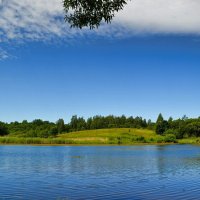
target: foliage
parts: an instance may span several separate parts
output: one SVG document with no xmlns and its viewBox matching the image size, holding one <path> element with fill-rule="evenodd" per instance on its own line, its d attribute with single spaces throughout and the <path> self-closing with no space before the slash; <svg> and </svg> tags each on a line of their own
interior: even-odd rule
<svg viewBox="0 0 200 200">
<path fill-rule="evenodd" d="M 85 119 L 76 115 L 72 116 L 72 117 L 69 123 L 65 124 L 63 119 L 59 119 L 56 123 L 40 120 L 42 119 L 36 119 L 31 122 L 25 120 L 21 122 L 16 122 L 6 123 L 0 122 L 0 136 L 8 135 L 9 137 L 28 138 L 48 138 L 63 137 L 68 139 L 72 142 L 78 143 L 83 142 L 94 143 L 129 144 L 141 142 L 146 143 L 152 142 L 151 143 L 175 142 L 177 138 L 177 140 L 183 139 L 196 138 L 200 137 L 200 118 L 193 119 L 185 116 L 181 118 L 174 120 L 171 117 L 166 121 L 160 113 L 157 120 L 155 124 L 150 120 L 143 119 L 142 117 L 126 117 L 125 115 L 119 116 L 112 116 L 114 115 L 104 116 L 96 115 L 96 116 Z M 64 137 L 62 133 L 66 133 Z M 143 134 L 144 132 L 149 134 Z"/>
<path fill-rule="evenodd" d="M 27 137 L 50 137 L 51 135 L 51 131 L 55 126 L 55 124 L 51 122 L 47 121 L 44 121 L 40 119 L 36 119 L 31 122 L 28 122 L 25 120 L 20 123 L 21 122 L 12 122 L 8 124 L 7 125 L 10 135 L 14 136 Z"/>
<path fill-rule="evenodd" d="M 64 124 L 64 120 L 63 119 L 59 119 L 56 124 L 57 124 L 57 133 L 59 133 L 59 134 L 62 133 L 65 130 L 65 124 Z M 56 133 L 56 131 L 54 130 L 54 132 L 53 133 Z M 51 131 L 52 132 L 52 130 Z M 55 128 L 54 129 L 55 129 Z"/>
<path fill-rule="evenodd" d="M 8 134 L 9 133 L 7 127 L 5 123 L 1 122 L 0 123 L 0 136 L 3 136 Z"/>
<path fill-rule="evenodd" d="M 127 0 L 64 0 L 63 3 L 66 14 L 65 19 L 66 23 L 67 21 L 71 26 L 72 27 L 80 28 L 86 27 L 90 27 L 90 29 L 92 29 L 99 26 L 102 20 L 103 22 L 103 19 L 106 23 L 110 23 L 114 16 L 115 12 L 117 12 L 122 9 L 127 2 Z"/>
<path fill-rule="evenodd" d="M 167 129 L 164 133 L 164 135 L 173 134 L 173 135 L 177 135 L 177 130 L 169 129 Z"/>
<path fill-rule="evenodd" d="M 174 134 L 166 134 L 164 140 L 165 142 L 170 143 L 172 142 L 175 143 L 177 142 L 176 137 Z"/>
<path fill-rule="evenodd" d="M 175 135 L 177 139 L 188 138 L 196 137 L 200 137 L 200 118 L 193 119 L 188 117 L 184 115 L 183 117 L 176 120 L 174 120 L 170 117 L 168 121 L 165 121 L 161 114 L 160 114 L 157 121 L 155 128 L 157 134 L 162 134 L 166 135 L 167 134 L 171 134 Z"/>
<path fill-rule="evenodd" d="M 147 124 L 146 120 L 139 117 L 134 118 L 132 117 L 127 117 L 123 115 L 119 117 L 118 117 L 111 115 L 105 117 L 103 116 L 97 115 L 93 117 L 91 117 L 86 120 L 82 117 L 77 117 L 75 114 L 74 117 L 73 115 L 69 124 L 68 124 L 66 129 L 67 131 L 68 132 L 86 130 L 100 129 L 113 128 L 147 128 L 148 125 Z"/>
<path fill-rule="evenodd" d="M 156 123 L 156 124 L 160 122 L 163 122 L 164 120 L 164 119 L 161 113 L 158 115 L 158 117 Z"/>
<path fill-rule="evenodd" d="M 156 122 L 156 133 L 161 135 L 165 134 L 164 133 L 168 128 L 168 122 L 164 120 L 163 116 L 161 115 L 163 114 L 159 114 L 159 115 Z"/>
<path fill-rule="evenodd" d="M 51 136 L 55 136 L 54 137 L 58 134 L 58 128 L 56 127 L 52 127 L 49 132 L 50 137 Z"/>
<path fill-rule="evenodd" d="M 72 130 L 80 131 L 81 130 L 85 130 L 87 126 L 86 123 L 86 122 L 83 117 L 77 117 L 77 115 L 73 115 L 75 116 L 72 116 L 70 124 L 70 127 L 68 127 Z"/>
<path fill-rule="evenodd" d="M 99 129 L 114 128 L 144 128 L 153 127 L 152 123 L 149 121 L 148 125 L 146 121 L 146 120 L 140 117 L 127 117 L 123 115 L 118 117 L 111 115 L 105 117 L 103 116 L 96 116 L 89 118 L 86 120 L 82 117 L 77 117 L 79 116 L 76 115 L 72 116 L 71 121 L 67 124 L 65 124 L 63 119 L 60 119 L 55 123 L 47 121 L 44 121 L 40 119 L 36 119 L 31 122 L 29 122 L 25 120 L 21 122 L 17 122 L 17 121 L 6 124 L 1 122 L 0 127 L 1 135 L 5 135 L 9 132 L 11 136 L 16 137 L 14 136 L 21 137 L 38 137 L 43 138 L 52 137 L 56 137 L 57 134 L 60 134 L 64 132 L 69 132 L 87 130 Z"/>
</svg>

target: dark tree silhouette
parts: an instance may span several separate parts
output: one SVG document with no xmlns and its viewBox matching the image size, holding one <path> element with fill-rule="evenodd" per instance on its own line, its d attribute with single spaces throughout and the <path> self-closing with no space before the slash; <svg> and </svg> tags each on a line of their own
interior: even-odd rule
<svg viewBox="0 0 200 200">
<path fill-rule="evenodd" d="M 5 123 L 1 122 L 0 123 L 0 136 L 3 136 L 9 134 L 8 130 Z"/>
<path fill-rule="evenodd" d="M 104 21 L 107 23 L 110 23 L 114 16 L 116 12 L 117 12 L 122 9 L 127 2 L 129 0 L 64 0 L 63 3 L 66 14 L 65 17 L 65 21 L 69 23 L 72 27 L 80 28 L 81 29 L 84 27 L 89 27 L 90 29 L 97 28 L 98 28 L 101 22 Z"/>
</svg>

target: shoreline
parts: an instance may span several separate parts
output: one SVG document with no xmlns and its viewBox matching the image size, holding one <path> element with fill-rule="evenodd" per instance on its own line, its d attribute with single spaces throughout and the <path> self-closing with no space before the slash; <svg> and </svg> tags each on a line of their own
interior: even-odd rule
<svg viewBox="0 0 200 200">
<path fill-rule="evenodd" d="M 97 138 L 93 140 L 89 140 L 85 139 L 79 140 L 59 138 L 28 138 L 8 137 L 0 137 L 0 145 L 25 145 L 44 146 L 122 146 L 145 145 L 162 145 L 175 144 L 179 144 L 176 142 L 155 142 L 157 141 L 152 142 L 132 141 L 134 142 L 126 141 L 122 141 L 118 142 L 118 140 L 116 140 L 113 142 L 112 142 L 108 140 L 102 141 Z"/>
<path fill-rule="evenodd" d="M 179 142 L 175 143 L 135 143 L 129 144 L 131 143 L 123 144 L 107 144 L 87 143 L 67 144 L 59 144 L 47 143 L 41 144 L 43 143 L 0 143 L 0 146 L 103 146 L 101 147 L 106 146 L 155 146 L 153 145 L 157 146 L 174 145 L 200 145 L 200 143 L 186 143 Z"/>
</svg>

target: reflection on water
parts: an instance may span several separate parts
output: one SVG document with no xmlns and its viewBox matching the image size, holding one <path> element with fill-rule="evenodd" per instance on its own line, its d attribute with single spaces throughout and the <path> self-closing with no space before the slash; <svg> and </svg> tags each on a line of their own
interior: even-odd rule
<svg viewBox="0 0 200 200">
<path fill-rule="evenodd" d="M 130 199 L 134 200 L 181 199 L 200 199 L 200 147 L 187 145 L 172 145 L 154 146 L 142 145 L 140 146 L 69 146 L 63 147 L 52 146 L 48 147 L 34 146 L 0 146 L 0 199 L 94 199 Z"/>
</svg>

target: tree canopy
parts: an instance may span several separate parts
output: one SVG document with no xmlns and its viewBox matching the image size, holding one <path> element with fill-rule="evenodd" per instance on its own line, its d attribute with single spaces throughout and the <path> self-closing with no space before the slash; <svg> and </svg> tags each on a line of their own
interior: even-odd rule
<svg viewBox="0 0 200 200">
<path fill-rule="evenodd" d="M 3 136 L 8 134 L 9 133 L 5 123 L 1 122 L 0 123 L 0 136 Z"/>
<path fill-rule="evenodd" d="M 123 9 L 124 5 L 127 4 L 127 0 L 65 0 L 63 1 L 64 9 L 66 14 L 65 17 L 65 21 L 69 23 L 72 27 L 80 28 L 81 29 L 84 27 L 89 27 L 90 29 L 97 28 L 98 28 L 101 22 L 104 21 L 109 24 L 115 15 L 115 13 L 122 9 Z"/>
<path fill-rule="evenodd" d="M 56 123 L 47 121 L 44 121 L 40 119 L 36 119 L 31 122 L 25 120 L 21 122 L 16 122 L 4 123 L 0 121 L 0 137 L 7 135 L 21 137 L 41 137 L 45 138 L 50 137 L 56 137 L 56 135 L 63 133 L 86 130 L 104 129 L 115 128 L 131 128 L 144 129 L 155 130 L 156 133 L 160 135 L 169 136 L 168 141 L 174 137 L 177 139 L 187 138 L 194 137 L 200 137 L 200 118 L 191 118 L 183 117 L 175 120 L 171 117 L 166 121 L 160 113 L 155 124 L 152 120 L 147 120 L 141 117 L 134 117 L 132 116 L 128 117 L 124 115 L 120 116 L 112 116 L 114 115 L 104 116 L 98 115 L 85 119 L 76 115 L 72 116 L 71 120 L 66 124 L 63 119 L 59 119 Z"/>
</svg>

